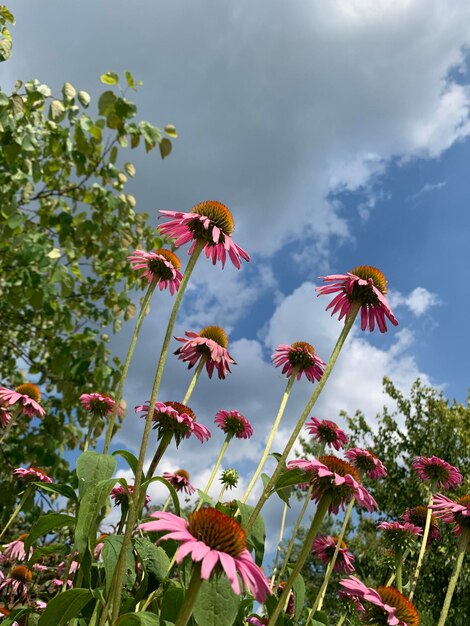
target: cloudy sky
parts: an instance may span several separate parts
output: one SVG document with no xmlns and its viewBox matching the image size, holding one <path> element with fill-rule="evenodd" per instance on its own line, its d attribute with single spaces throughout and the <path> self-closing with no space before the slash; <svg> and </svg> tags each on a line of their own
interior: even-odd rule
<svg viewBox="0 0 470 626">
<path fill-rule="evenodd" d="M 64 80 L 97 96 L 101 72 L 129 70 L 145 83 L 136 96 L 140 117 L 161 126 L 173 122 L 180 133 L 171 156 L 162 163 L 158 153 L 133 155 L 138 171 L 130 189 L 156 226 L 158 209 L 186 210 L 202 200 L 217 199 L 230 207 L 236 222 L 234 238 L 253 258 L 240 269 L 215 267 L 201 258 L 177 324 L 177 334 L 216 323 L 230 332 L 230 350 L 238 364 L 226 381 L 201 379 L 190 403 L 201 422 L 210 426 L 218 409 L 237 409 L 253 421 L 255 439 L 230 447 L 226 463 L 241 470 L 246 485 L 281 398 L 286 382 L 269 361 L 277 344 L 306 339 L 326 361 L 341 328 L 324 310 L 327 300 L 316 298 L 314 288 L 325 273 L 341 273 L 363 263 L 380 268 L 388 278 L 392 305 L 400 324 L 385 335 L 362 333 L 356 327 L 314 412 L 321 418 L 337 419 L 339 410 L 363 410 L 371 423 L 385 402 L 380 382 L 385 374 L 406 391 L 417 377 L 444 388 L 449 397 L 462 401 L 467 397 L 469 340 L 467 328 L 470 299 L 467 275 L 469 237 L 470 77 L 467 54 L 470 43 L 470 4 L 465 0 L 308 0 L 293 2 L 277 0 L 159 0 L 80 2 L 11 0 L 8 5 L 16 16 L 13 59 L 1 67 L 1 84 L 6 89 L 17 79 L 37 78 L 59 91 Z M 129 407 L 147 400 L 171 297 L 157 295 L 125 389 Z M 208 444 L 186 441 L 163 461 L 163 470 L 185 467 L 202 488 L 223 439 L 218 431 Z M 168 364 L 159 398 L 181 400 L 191 375 L 174 356 Z M 295 384 L 275 446 L 279 449 L 313 388 L 305 381 Z M 130 410 L 117 444 L 134 450 L 140 439 L 139 422 Z M 124 355 L 131 324 L 114 343 L 117 352 Z"/>
</svg>

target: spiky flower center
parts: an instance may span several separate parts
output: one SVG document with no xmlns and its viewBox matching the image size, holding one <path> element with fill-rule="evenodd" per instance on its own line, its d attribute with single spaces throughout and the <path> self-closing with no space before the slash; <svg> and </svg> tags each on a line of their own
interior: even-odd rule
<svg viewBox="0 0 470 626">
<path fill-rule="evenodd" d="M 457 524 L 467 531 L 470 531 L 470 516 L 465 515 L 461 512 L 457 512 L 454 514 L 454 518 Z M 459 497 L 456 501 L 457 503 L 468 508 L 470 505 L 470 495 L 466 495 Z"/>
<path fill-rule="evenodd" d="M 114 401 L 107 395 L 103 395 L 101 398 L 97 397 L 92 398 L 89 403 L 90 408 L 90 412 L 97 416 L 103 416 L 110 412 L 110 404 L 109 399 L 114 405 Z"/>
<path fill-rule="evenodd" d="M 343 477 L 344 477 L 348 474 L 350 475 L 359 483 L 361 482 L 361 478 L 355 467 L 351 464 L 333 455 L 326 455 L 319 457 L 319 461 L 325 465 L 329 470 Z"/>
<path fill-rule="evenodd" d="M 206 327 L 200 330 L 199 335 L 201 337 L 212 340 L 222 347 L 227 349 L 228 345 L 228 339 L 227 335 L 223 329 L 219 326 L 214 325 Z M 200 350 L 204 350 L 209 351 L 207 347 L 203 346 L 200 346 Z"/>
<path fill-rule="evenodd" d="M 220 480 L 223 485 L 228 488 L 231 489 L 237 486 L 239 478 L 239 475 L 236 469 L 228 468 L 222 472 L 221 478 Z"/>
<path fill-rule="evenodd" d="M 425 462 L 424 464 L 423 471 L 426 476 L 428 480 L 442 483 L 446 483 L 450 477 L 450 473 L 449 469 L 445 466 L 439 463 L 435 463 L 431 461 L 432 462 Z"/>
<path fill-rule="evenodd" d="M 334 535 L 335 536 L 332 536 L 333 541 L 331 545 L 326 545 L 324 550 L 326 555 L 329 559 L 333 558 L 337 543 L 338 543 L 338 536 Z M 342 540 L 340 545 L 340 549 L 345 550 L 343 549 L 347 549 L 347 545 L 344 540 Z M 338 557 L 340 560 L 342 555 L 339 551 Z"/>
<path fill-rule="evenodd" d="M 370 266 L 359 266 L 352 269 L 350 273 L 355 275 L 364 280 L 368 281 L 372 279 L 373 286 L 384 295 L 386 295 L 388 290 L 386 277 L 377 268 Z M 364 285 L 358 285 L 356 282 L 353 287 L 352 292 L 348 294 L 348 297 L 351 302 L 357 302 L 362 306 L 377 307 L 380 303 L 378 297 L 370 284 Z"/>
<path fill-rule="evenodd" d="M 190 477 L 189 473 L 186 470 L 182 469 L 178 469 L 175 473 L 176 475 L 181 477 L 188 481 L 189 481 Z"/>
<path fill-rule="evenodd" d="M 197 540 L 201 541 L 211 548 L 227 554 L 235 558 L 239 556 L 246 547 L 246 533 L 234 519 L 213 508 L 203 508 L 198 511 L 191 513 L 188 518 L 188 530 Z"/>
<path fill-rule="evenodd" d="M 26 540 L 29 535 L 29 533 L 25 533 L 21 535 L 20 535 L 17 540 L 18 541 L 24 542 Z"/>
<path fill-rule="evenodd" d="M 396 617 L 408 626 L 419 626 L 420 620 L 418 612 L 415 606 L 401 593 L 393 587 L 385 587 L 381 586 L 377 590 L 383 602 L 388 605 L 396 608 Z M 385 610 L 377 606 L 370 605 L 365 615 L 364 623 L 373 626 L 385 626 L 389 624 Z"/>
<path fill-rule="evenodd" d="M 153 428 L 157 430 L 160 438 L 167 433 L 173 433 L 177 446 L 178 446 L 183 437 L 187 437 L 190 431 L 190 427 L 187 422 L 178 422 L 175 416 L 161 411 L 162 412 L 155 411 L 153 421 L 154 421 Z M 194 423 L 196 420 L 196 416 L 190 408 L 178 402 L 172 401 L 163 403 L 167 406 L 173 408 L 179 415 L 186 414 Z"/>
<path fill-rule="evenodd" d="M 337 438 L 337 433 L 338 427 L 336 424 L 332 423 L 329 425 L 322 422 L 317 429 L 318 434 L 322 442 L 328 443 L 332 443 L 336 442 Z"/>
<path fill-rule="evenodd" d="M 194 412 L 187 406 L 181 403 L 174 401 L 165 402 L 165 403 L 168 407 L 169 406 L 178 412 L 179 415 L 183 414 L 183 413 L 188 415 L 193 421 L 196 421 L 196 416 Z"/>
<path fill-rule="evenodd" d="M 35 401 L 39 402 L 41 398 L 41 393 L 39 389 L 35 384 L 31 383 L 25 383 L 18 386 L 15 390 L 16 392 L 29 397 Z"/>
<path fill-rule="evenodd" d="M 417 506 L 407 510 L 407 517 L 409 522 L 423 529 L 425 528 L 426 521 L 427 515 L 428 510 L 426 506 L 422 505 Z M 431 514 L 431 528 L 437 529 L 439 525 L 436 516 L 433 514 Z"/>
<path fill-rule="evenodd" d="M 298 367 L 303 370 L 313 366 L 315 362 L 314 358 L 315 354 L 315 351 L 312 345 L 303 341 L 298 341 L 291 344 L 291 349 L 289 352 L 288 357 L 290 364 L 294 367 Z"/>
<path fill-rule="evenodd" d="M 344 483 L 340 485 L 336 485 L 331 476 L 317 477 L 314 480 L 314 493 L 317 497 L 327 496 L 331 497 L 332 505 L 338 507 L 355 495 L 355 488 L 350 484 Z M 318 460 L 322 463 L 332 472 L 344 478 L 348 474 L 354 478 L 358 484 L 361 482 L 360 476 L 355 468 L 349 463 L 332 455 L 320 456 Z"/>
<path fill-rule="evenodd" d="M 378 458 L 372 452 L 368 451 L 368 453 L 358 453 L 355 459 L 355 464 L 357 468 L 361 471 L 365 473 L 369 472 L 375 468 L 375 463 L 374 461 Z"/>
<path fill-rule="evenodd" d="M 230 414 L 225 419 L 223 427 L 223 431 L 228 434 L 234 435 L 241 434 L 245 429 L 245 425 L 243 421 L 239 416 Z"/>
<path fill-rule="evenodd" d="M 10 577 L 20 582 L 25 583 L 32 581 L 32 571 L 28 569 L 24 565 L 20 565 L 15 567 L 11 569 Z"/>
<path fill-rule="evenodd" d="M 163 280 L 171 280 L 173 277 L 173 273 L 171 269 L 167 267 L 167 266 L 163 260 L 158 258 L 154 258 L 148 261 L 149 270 L 153 273 L 156 278 Z M 179 270 L 180 266 L 179 258 L 171 251 L 164 249 L 159 249 L 154 252 L 162 257 L 167 261 L 169 261 L 175 270 Z"/>
<path fill-rule="evenodd" d="M 222 231 L 222 234 L 230 236 L 234 230 L 234 221 L 230 211 L 225 205 L 217 201 L 205 201 L 194 206 L 190 212 L 209 218 L 210 221 Z M 210 235 L 210 241 L 212 241 L 212 226 L 207 229 L 205 229 L 202 223 L 198 221 L 191 222 L 190 228 L 193 232 L 196 238 L 207 239 Z"/>
</svg>

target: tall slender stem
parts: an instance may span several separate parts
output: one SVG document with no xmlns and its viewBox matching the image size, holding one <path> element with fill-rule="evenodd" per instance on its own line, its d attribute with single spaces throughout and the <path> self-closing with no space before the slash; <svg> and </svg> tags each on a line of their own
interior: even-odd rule
<svg viewBox="0 0 470 626">
<path fill-rule="evenodd" d="M 182 402 L 183 405 L 187 405 L 188 402 L 191 396 L 196 384 L 200 374 L 204 366 L 207 356 L 203 355 L 198 365 L 197 366 L 191 381 Z"/>
<path fill-rule="evenodd" d="M 437 626 L 443 626 L 445 625 L 452 599 L 458 580 L 462 566 L 464 557 L 469 545 L 470 535 L 470 530 L 463 530 L 459 540 L 458 549 L 458 554 L 448 586 L 446 594 Z"/>
<path fill-rule="evenodd" d="M 340 617 L 338 622 L 337 625 L 338 626 L 342 626 L 346 619 L 346 613 L 343 613 Z"/>
<path fill-rule="evenodd" d="M 173 435 L 172 433 L 166 433 L 162 437 L 152 460 L 149 467 L 146 478 L 148 481 L 152 478 L 159 463 L 172 439 Z"/>
<path fill-rule="evenodd" d="M 285 585 L 282 593 L 269 619 L 268 626 L 274 626 L 279 615 L 287 603 L 295 580 L 301 571 L 307 559 L 311 552 L 311 548 L 313 540 L 317 534 L 323 519 L 331 502 L 331 496 L 323 496 L 320 501 L 303 545 L 301 552 L 291 573 Z"/>
<path fill-rule="evenodd" d="M 280 406 L 263 453 L 259 464 L 241 500 L 242 503 L 245 503 L 255 484 L 261 472 L 269 454 L 275 434 L 284 413 L 287 402 L 299 368 L 296 368 L 290 377 L 283 395 Z"/>
<path fill-rule="evenodd" d="M 279 572 L 278 579 L 278 583 L 276 586 L 276 590 L 278 587 L 283 575 L 286 570 L 295 542 L 302 520 L 309 502 L 311 501 L 311 495 L 314 487 L 310 485 L 300 512 L 295 523 L 293 531 L 285 553 L 282 566 Z"/>
<path fill-rule="evenodd" d="M 332 558 L 328 565 L 324 580 L 321 587 L 314 604 L 311 609 L 305 626 L 308 626 L 316 611 L 321 609 L 329 582 L 332 573 L 341 547 L 355 502 L 354 496 L 350 501 L 346 510 L 340 532 Z"/>
<path fill-rule="evenodd" d="M 176 295 L 163 342 L 149 403 L 149 407 L 144 429 L 135 476 L 134 491 L 120 553 L 116 566 L 115 572 L 105 608 L 112 602 L 112 621 L 116 620 L 119 614 L 120 602 L 125 565 L 125 556 L 129 547 L 134 526 L 136 522 L 141 500 L 141 485 L 146 452 L 152 423 L 152 419 L 168 351 L 168 347 L 171 339 L 178 311 L 187 285 L 197 260 L 205 245 L 204 241 L 198 241 L 190 258 Z M 99 625 L 104 626 L 107 620 L 106 615 Z"/>
<path fill-rule="evenodd" d="M 309 414 L 320 394 L 335 364 L 341 350 L 352 327 L 360 307 L 360 303 L 353 304 L 331 355 L 330 359 L 316 388 L 304 409 L 300 418 L 290 437 L 274 471 L 270 479 L 267 483 L 257 504 L 254 509 L 245 529 L 248 534 L 251 530 L 253 525 L 270 494 L 285 464 L 285 462 Z"/>
<path fill-rule="evenodd" d="M 19 503 L 6 524 L 0 533 L 0 540 L 20 512 L 27 499 L 30 495 L 33 488 L 30 484 L 25 489 L 25 490 L 21 498 Z"/>
<path fill-rule="evenodd" d="M 217 459 L 210 477 L 206 486 L 203 493 L 207 494 L 211 486 L 219 468 L 223 457 L 230 441 L 234 435 L 227 434 L 226 438 L 222 446 L 221 450 Z M 195 510 L 199 510 L 201 507 L 204 501 L 203 497 L 200 497 L 199 501 Z"/>
<path fill-rule="evenodd" d="M 412 600 L 415 592 L 418 581 L 423 563 L 431 524 L 432 515 L 432 511 L 431 507 L 433 500 L 433 493 L 431 493 L 428 503 L 427 508 L 427 512 L 425 524 L 420 550 L 416 567 L 413 577 L 411 585 L 410 593 L 409 597 L 410 601 Z"/>
<path fill-rule="evenodd" d="M 109 418 L 104 447 L 103 451 L 104 455 L 108 453 L 118 410 L 122 399 L 124 386 L 130 364 L 141 328 L 144 319 L 147 313 L 148 306 L 152 295 L 158 281 L 153 280 L 148 287 L 147 291 L 144 296 L 137 321 L 126 358 L 116 392 L 114 400 L 115 404 L 112 413 Z"/>
<path fill-rule="evenodd" d="M 175 626 L 186 626 L 192 614 L 192 610 L 201 586 L 202 584 L 202 579 L 200 573 L 200 563 L 194 565 L 194 569 L 187 589 L 184 598 L 183 604 L 176 619 Z"/>
<path fill-rule="evenodd" d="M 287 501 L 284 505 L 281 521 L 280 534 L 278 544 L 276 552 L 275 560 L 273 566 L 273 571 L 271 579 L 271 588 L 273 585 L 276 577 L 277 571 L 277 567 L 280 555 L 282 548 L 282 544 L 284 533 L 288 507 Z"/>
</svg>

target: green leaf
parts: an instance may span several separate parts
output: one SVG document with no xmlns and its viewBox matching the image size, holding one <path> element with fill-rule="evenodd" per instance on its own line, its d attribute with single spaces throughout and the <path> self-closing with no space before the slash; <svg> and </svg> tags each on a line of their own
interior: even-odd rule
<svg viewBox="0 0 470 626">
<path fill-rule="evenodd" d="M 140 131 L 145 141 L 146 152 L 148 152 L 154 148 L 157 142 L 160 142 L 162 138 L 160 130 L 156 127 L 146 121 L 142 121 L 139 125 Z"/>
<path fill-rule="evenodd" d="M 161 623 L 157 615 L 147 612 L 140 612 L 138 613 L 128 613 L 120 616 L 116 622 L 115 621 L 115 626 L 131 626 L 135 625 L 146 626 L 160 626 Z"/>
<path fill-rule="evenodd" d="M 28 552 L 29 548 L 36 539 L 46 535 L 55 530 L 65 527 L 74 528 L 75 524 L 75 517 L 60 513 L 49 513 L 39 517 L 37 521 L 32 526 L 24 543 L 26 552 Z"/>
<path fill-rule="evenodd" d="M 113 72 L 108 72 L 106 73 L 101 75 L 100 78 L 101 82 L 108 85 L 113 85 L 118 84 L 119 80 L 119 78 L 117 74 Z"/>
<path fill-rule="evenodd" d="M 265 547 L 265 527 L 264 522 L 261 516 L 258 516 L 247 538 L 247 541 L 249 545 L 253 546 L 255 553 L 255 562 L 259 565 L 261 565 L 263 560 Z M 240 514 L 242 528 L 244 528 L 249 520 L 254 507 L 245 504 L 239 501 L 237 501 Z"/>
<path fill-rule="evenodd" d="M 146 572 L 153 575 L 160 582 L 164 580 L 168 572 L 170 564 L 170 560 L 162 547 L 156 545 L 146 538 L 140 537 L 135 539 L 134 543 L 134 547 Z"/>
<path fill-rule="evenodd" d="M 0 92 L 0 107 L 4 107 L 9 105 L 10 101 L 6 93 Z"/>
<path fill-rule="evenodd" d="M 300 574 L 296 577 L 292 590 L 294 594 L 294 616 L 298 621 L 302 612 L 305 600 L 305 583 L 303 578 Z"/>
<path fill-rule="evenodd" d="M 76 94 L 76 90 L 73 85 L 68 82 L 65 82 L 62 88 L 62 92 L 64 100 L 64 101 L 69 102 L 73 100 L 75 98 Z"/>
<path fill-rule="evenodd" d="M 71 589 L 59 594 L 50 600 L 39 621 L 38 626 L 67 626 L 70 620 L 79 616 L 81 611 L 93 597 L 91 590 L 78 588 L 76 589 Z"/>
<path fill-rule="evenodd" d="M 328 618 L 325 612 L 318 610 L 320 611 L 316 611 L 311 622 L 312 626 L 323 626 L 328 625 Z"/>
<path fill-rule="evenodd" d="M 136 87 L 135 81 L 132 75 L 129 71 L 125 71 L 125 75 L 127 83 L 130 88 L 135 89 Z"/>
<path fill-rule="evenodd" d="M 94 483 L 89 486 L 81 499 L 77 516 L 75 536 L 75 545 L 80 555 L 84 554 L 89 544 L 95 540 L 97 527 L 97 517 L 108 498 L 111 490 L 117 480 L 116 478 L 111 478 Z"/>
<path fill-rule="evenodd" d="M 160 482 L 164 484 L 168 489 L 172 498 L 176 516 L 177 515 L 180 516 L 180 508 L 179 499 L 175 489 L 165 478 L 156 476 L 149 481 L 143 481 L 142 488 L 146 490 L 149 484 L 156 482 Z"/>
<path fill-rule="evenodd" d="M 163 596 L 162 601 L 160 618 L 163 620 L 167 620 L 171 622 L 175 622 L 184 599 L 184 592 L 179 582 L 171 581 Z"/>
<path fill-rule="evenodd" d="M 104 455 L 94 451 L 86 451 L 79 456 L 76 463 L 76 470 L 78 481 L 79 494 L 81 499 L 90 486 L 96 485 L 100 481 L 108 479 L 112 477 L 115 471 L 117 463 L 113 455 Z"/>
<path fill-rule="evenodd" d="M 70 500 L 77 501 L 77 496 L 73 488 L 68 485 L 64 485 L 55 483 L 48 483 L 38 482 L 34 485 L 41 490 L 46 492 L 58 494 L 63 496 Z"/>
<path fill-rule="evenodd" d="M 168 135 L 173 138 L 177 138 L 178 135 L 176 129 L 174 125 L 170 124 L 169 124 L 164 127 L 164 132 Z"/>
<path fill-rule="evenodd" d="M 202 584 L 193 608 L 193 615 L 195 620 L 199 626 L 232 626 L 237 615 L 240 601 L 240 596 L 236 595 L 233 590 L 230 583 L 224 574 L 217 576 L 212 576 L 209 581 L 204 581 Z"/>
<path fill-rule="evenodd" d="M 134 475 L 135 476 L 137 469 L 138 463 L 138 459 L 130 452 L 126 450 L 116 450 L 112 453 L 113 457 L 114 455 L 118 455 L 124 458 L 128 464 Z"/>
<path fill-rule="evenodd" d="M 101 554 L 106 574 L 106 591 L 108 592 L 111 585 L 113 576 L 122 546 L 123 540 L 123 535 L 117 536 L 109 536 L 105 538 L 103 548 Z M 131 591 L 136 579 L 135 564 L 132 549 L 132 545 L 129 545 L 126 556 L 126 569 L 123 583 L 123 587 Z"/>
<path fill-rule="evenodd" d="M 114 109 L 116 99 L 116 95 L 111 91 L 107 91 L 102 93 L 98 101 L 98 110 L 100 115 L 105 116 L 109 115 Z"/>
<path fill-rule="evenodd" d="M 136 172 L 135 166 L 132 163 L 128 162 L 124 164 L 124 168 L 126 172 L 129 176 L 134 177 Z"/>
<path fill-rule="evenodd" d="M 163 159 L 168 156 L 171 152 L 172 148 L 172 145 L 170 140 L 166 138 L 163 138 L 159 144 L 160 153 L 162 158 Z"/>
<path fill-rule="evenodd" d="M 91 98 L 89 94 L 85 91 L 79 91 L 78 94 L 78 99 L 80 103 L 84 108 L 88 107 L 91 101 Z"/>
</svg>

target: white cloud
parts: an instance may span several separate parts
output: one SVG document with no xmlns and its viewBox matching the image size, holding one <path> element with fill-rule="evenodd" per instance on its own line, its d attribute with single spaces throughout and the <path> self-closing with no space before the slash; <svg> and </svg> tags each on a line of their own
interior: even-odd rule
<svg viewBox="0 0 470 626">
<path fill-rule="evenodd" d="M 433 191 L 441 189 L 446 186 L 447 183 L 445 181 L 441 181 L 436 183 L 427 183 L 420 189 L 418 191 L 407 198 L 408 201 L 418 201 L 424 196 Z"/>
<path fill-rule="evenodd" d="M 420 317 L 426 313 L 431 307 L 439 305 L 440 301 L 437 295 L 422 287 L 417 287 L 406 296 L 396 291 L 390 291 L 388 298 L 392 309 L 402 306 L 407 307 L 416 317 Z"/>
</svg>

